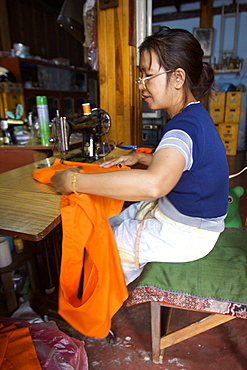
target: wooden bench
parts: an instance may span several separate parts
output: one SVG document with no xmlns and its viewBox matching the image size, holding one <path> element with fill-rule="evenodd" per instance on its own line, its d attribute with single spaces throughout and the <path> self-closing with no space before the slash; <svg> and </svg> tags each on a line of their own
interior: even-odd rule
<svg viewBox="0 0 247 370">
<path fill-rule="evenodd" d="M 147 302 L 151 302 L 151 329 L 153 362 L 158 364 L 163 362 L 164 349 L 189 338 L 236 318 L 247 318 L 247 228 L 228 228 L 221 234 L 213 250 L 205 257 L 196 261 L 184 263 L 167 263 L 153 262 L 146 265 L 139 279 L 126 304 L 128 306 Z M 184 310 L 206 312 L 209 316 L 188 326 L 169 334 L 169 325 L 173 308 L 178 308 Z M 164 334 L 161 330 L 161 307 L 168 307 Z"/>
</svg>

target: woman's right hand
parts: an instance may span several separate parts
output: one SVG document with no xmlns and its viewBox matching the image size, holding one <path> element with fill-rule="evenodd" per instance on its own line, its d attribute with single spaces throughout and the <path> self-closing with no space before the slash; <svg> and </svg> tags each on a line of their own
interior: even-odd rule
<svg viewBox="0 0 247 370">
<path fill-rule="evenodd" d="M 128 166 L 132 166 L 138 163 L 144 165 L 148 167 L 152 161 L 153 157 L 153 155 L 151 154 L 139 152 L 140 153 L 134 152 L 131 153 L 126 155 L 120 156 L 111 160 L 104 162 L 100 164 L 100 167 L 107 168 L 111 167 L 115 165 L 119 167 L 123 166 L 124 165 Z"/>
<path fill-rule="evenodd" d="M 108 161 L 104 162 L 100 164 L 100 167 L 107 168 L 114 166 L 121 167 L 125 165 L 128 166 L 132 166 L 139 162 L 139 154 L 135 152 L 132 153 L 127 155 L 123 155 Z"/>
</svg>

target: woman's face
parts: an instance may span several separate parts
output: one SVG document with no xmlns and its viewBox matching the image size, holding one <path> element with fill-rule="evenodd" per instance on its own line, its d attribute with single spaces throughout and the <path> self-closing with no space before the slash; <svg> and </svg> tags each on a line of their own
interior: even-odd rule
<svg viewBox="0 0 247 370">
<path fill-rule="evenodd" d="M 139 84 L 139 88 L 142 92 L 143 97 L 147 103 L 150 109 L 155 110 L 165 109 L 166 110 L 173 104 L 174 96 L 174 92 L 172 88 L 172 84 L 169 83 L 167 73 L 163 73 L 152 78 L 145 80 L 145 87 L 143 84 Z M 160 67 L 157 54 L 152 50 L 152 62 L 150 67 L 150 58 L 149 53 L 146 51 L 142 54 L 140 62 L 140 66 L 142 73 L 142 78 L 153 76 L 160 73 L 165 72 L 165 68 Z M 171 75 L 171 79 L 173 78 Z"/>
</svg>

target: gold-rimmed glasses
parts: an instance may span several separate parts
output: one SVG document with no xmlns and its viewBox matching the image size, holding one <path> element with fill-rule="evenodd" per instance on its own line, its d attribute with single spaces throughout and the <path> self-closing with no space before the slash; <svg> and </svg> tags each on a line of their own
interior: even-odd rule
<svg viewBox="0 0 247 370">
<path fill-rule="evenodd" d="M 142 84 L 145 90 L 146 88 L 146 86 L 145 81 L 155 77 L 161 75 L 165 73 L 171 72 L 173 70 L 167 70 L 162 72 L 161 72 L 153 75 L 142 78 L 140 77 L 136 79 L 136 83 L 137 85 Z"/>
</svg>

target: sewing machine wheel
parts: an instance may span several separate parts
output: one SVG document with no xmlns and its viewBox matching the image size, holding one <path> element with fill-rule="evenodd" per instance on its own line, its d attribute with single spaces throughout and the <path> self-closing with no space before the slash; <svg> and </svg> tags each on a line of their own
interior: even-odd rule
<svg viewBox="0 0 247 370">
<path fill-rule="evenodd" d="M 95 134 L 100 137 L 105 135 L 109 132 L 111 125 L 111 119 L 108 113 L 102 109 L 97 108 L 93 108 L 91 112 L 92 115 L 97 118 L 97 120 L 101 123 L 95 127 Z"/>
</svg>

